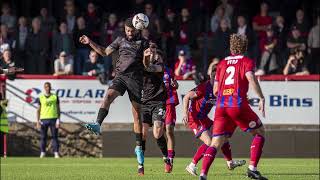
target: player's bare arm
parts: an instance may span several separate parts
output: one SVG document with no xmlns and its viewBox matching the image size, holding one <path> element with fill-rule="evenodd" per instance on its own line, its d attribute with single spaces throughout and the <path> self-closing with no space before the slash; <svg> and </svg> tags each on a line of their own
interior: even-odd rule
<svg viewBox="0 0 320 180">
<path fill-rule="evenodd" d="M 101 46 L 92 41 L 90 38 L 85 35 L 84 35 L 80 37 L 79 41 L 83 44 L 87 44 L 92 48 L 99 54 L 102 56 L 109 56 L 114 50 L 114 49 L 108 46 L 107 48 Z"/>
<path fill-rule="evenodd" d="M 259 98 L 260 99 L 259 104 L 259 109 L 262 113 L 262 116 L 265 117 L 265 99 L 263 94 L 261 88 L 257 79 L 253 73 L 254 72 L 250 71 L 246 73 L 246 77 L 250 85 L 253 89 Z"/>
<path fill-rule="evenodd" d="M 183 101 L 183 121 L 186 126 L 188 122 L 188 115 L 189 101 L 197 97 L 197 96 L 196 92 L 192 91 L 190 91 L 184 96 Z"/>
</svg>

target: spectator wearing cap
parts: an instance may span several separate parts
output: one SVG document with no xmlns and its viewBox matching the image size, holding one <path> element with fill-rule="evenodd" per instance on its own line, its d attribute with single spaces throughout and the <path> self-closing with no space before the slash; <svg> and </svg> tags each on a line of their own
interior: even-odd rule
<svg viewBox="0 0 320 180">
<path fill-rule="evenodd" d="M 304 61 L 304 57 L 302 51 L 296 50 L 296 52 L 292 53 L 289 57 L 286 65 L 283 71 L 283 74 L 286 75 L 308 75 L 310 74 L 308 69 L 307 69 L 306 65 Z"/>
<path fill-rule="evenodd" d="M 103 64 L 99 63 L 98 60 L 98 53 L 92 50 L 90 52 L 89 59 L 86 63 L 84 67 L 83 75 L 92 76 L 98 76 L 105 73 Z"/>
<path fill-rule="evenodd" d="M 191 47 L 194 43 L 195 39 L 194 32 L 195 34 L 192 22 L 190 18 L 190 14 L 188 9 L 186 8 L 182 8 L 181 12 L 181 16 L 178 22 L 178 34 L 174 36 L 177 38 L 176 43 L 177 41 L 176 49 L 176 53 L 180 52 L 180 50 L 183 50 L 186 54 L 187 57 L 190 57 L 191 54 L 190 49 L 190 45 Z"/>
<path fill-rule="evenodd" d="M 59 26 L 59 32 L 55 33 L 52 40 L 52 53 L 54 57 L 56 57 L 58 56 L 60 52 L 64 51 L 65 52 L 69 55 L 73 55 L 75 50 L 73 39 L 71 34 L 68 33 L 67 24 L 66 22 L 61 22 Z"/>
<path fill-rule="evenodd" d="M 213 38 L 213 53 L 216 57 L 221 59 L 229 55 L 230 53 L 229 48 L 230 40 L 230 36 L 231 32 L 228 26 L 228 24 L 227 20 L 223 19 L 220 21 L 220 25 L 219 28 Z"/>
<path fill-rule="evenodd" d="M 169 60 L 168 64 L 171 68 L 173 66 L 173 62 L 175 57 L 175 51 L 176 43 L 175 38 L 178 34 L 177 20 L 175 14 L 171 8 L 167 9 L 165 18 L 163 22 L 163 36 L 165 43 L 165 50 L 168 60 Z"/>
<path fill-rule="evenodd" d="M 278 66 L 275 52 L 274 50 L 277 44 L 277 38 L 276 38 L 271 25 L 270 25 L 267 30 L 267 36 L 260 41 L 261 42 L 260 47 L 262 54 L 259 68 L 258 69 L 255 73 L 255 75 L 262 75 L 269 74 L 275 72 L 278 68 Z"/>
<path fill-rule="evenodd" d="M 301 36 L 301 34 L 299 30 L 296 26 L 293 26 L 291 29 L 291 36 L 288 37 L 287 42 L 287 46 L 289 50 L 290 53 L 292 53 L 296 51 L 297 49 L 303 51 L 307 50 L 306 49 L 306 43 L 305 39 Z"/>
<path fill-rule="evenodd" d="M 81 16 L 77 18 L 77 26 L 73 34 L 73 40 L 75 44 L 76 50 L 76 54 L 74 64 L 75 71 L 74 72 L 75 74 L 80 75 L 82 74 L 83 66 L 89 55 L 89 51 L 88 46 L 83 44 L 79 42 L 79 38 L 83 35 L 85 35 L 89 37 L 91 37 L 89 32 L 86 26 L 85 19 Z"/>
<path fill-rule="evenodd" d="M 184 80 L 194 76 L 196 72 L 196 68 L 194 64 L 193 63 L 192 59 L 187 58 L 186 53 L 182 50 L 179 51 L 178 60 L 176 61 L 175 68 L 175 72 L 174 70 L 175 76 L 179 79 L 184 79 Z"/>
<path fill-rule="evenodd" d="M 73 73 L 73 60 L 69 57 L 65 51 L 63 51 L 59 54 L 59 58 L 54 61 L 54 76 L 65 75 L 72 75 Z"/>
<path fill-rule="evenodd" d="M 320 35 L 320 16 L 317 16 L 316 23 L 316 24 L 311 30 L 308 37 L 308 44 L 309 62 L 309 68 L 311 72 L 311 73 L 320 74 Z"/>
<path fill-rule="evenodd" d="M 11 13 L 11 9 L 9 5 L 10 4 L 4 3 L 3 4 L 1 9 L 2 13 L 0 17 L 0 20 L 1 24 L 5 24 L 8 27 L 9 31 L 9 32 L 13 32 L 15 30 L 16 22 L 16 16 L 12 15 Z"/>
<path fill-rule="evenodd" d="M 300 32 L 302 37 L 306 39 L 307 39 L 310 28 L 310 24 L 306 17 L 305 16 L 304 11 L 302 9 L 298 9 L 296 12 L 296 17 L 293 23 L 292 24 L 292 28 L 293 26 L 297 27 L 297 28 Z"/>
</svg>

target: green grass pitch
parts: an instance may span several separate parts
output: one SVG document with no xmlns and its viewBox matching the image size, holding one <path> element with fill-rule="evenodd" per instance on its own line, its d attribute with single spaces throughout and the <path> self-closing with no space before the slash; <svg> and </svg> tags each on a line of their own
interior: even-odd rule
<svg viewBox="0 0 320 180">
<path fill-rule="evenodd" d="M 170 174 L 164 174 L 164 167 L 161 158 L 146 158 L 145 163 L 145 176 L 141 177 L 137 176 L 136 169 L 136 160 L 133 158 L 60 158 L 62 159 L 46 158 L 42 159 L 38 158 L 18 158 L 10 157 L 6 159 L 1 158 L 1 180 L 87 180 L 126 180 L 130 179 L 149 180 L 179 180 L 198 179 L 198 177 L 190 176 L 185 170 L 185 166 L 190 162 L 191 158 L 176 158 L 174 164 L 174 171 Z M 271 180 L 273 179 L 286 180 L 319 180 L 319 159 L 262 159 L 259 168 L 262 173 Z M 248 179 L 245 175 L 247 166 L 238 168 L 233 171 L 227 171 L 225 161 L 219 157 L 211 168 L 208 179 L 221 180 L 235 180 Z"/>
</svg>

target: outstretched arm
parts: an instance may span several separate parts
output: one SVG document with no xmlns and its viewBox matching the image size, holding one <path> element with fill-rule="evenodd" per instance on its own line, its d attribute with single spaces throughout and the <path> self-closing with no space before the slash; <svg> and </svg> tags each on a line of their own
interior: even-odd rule
<svg viewBox="0 0 320 180">
<path fill-rule="evenodd" d="M 94 42 L 88 37 L 84 35 L 80 37 L 79 41 L 83 44 L 87 44 L 99 54 L 102 56 L 108 56 L 115 50 L 109 46 L 106 48 L 99 45 Z"/>
</svg>

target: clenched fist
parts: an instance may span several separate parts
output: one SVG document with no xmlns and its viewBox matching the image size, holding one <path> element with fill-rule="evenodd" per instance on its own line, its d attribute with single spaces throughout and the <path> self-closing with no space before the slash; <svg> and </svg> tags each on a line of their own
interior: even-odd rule
<svg viewBox="0 0 320 180">
<path fill-rule="evenodd" d="M 83 44 L 89 44 L 90 42 L 90 37 L 89 39 L 86 35 L 82 35 L 79 39 L 79 41 Z"/>
</svg>

